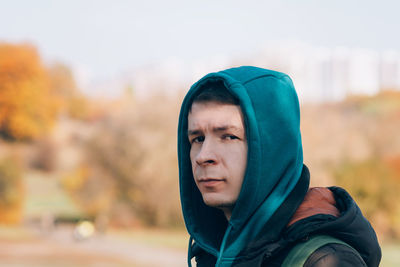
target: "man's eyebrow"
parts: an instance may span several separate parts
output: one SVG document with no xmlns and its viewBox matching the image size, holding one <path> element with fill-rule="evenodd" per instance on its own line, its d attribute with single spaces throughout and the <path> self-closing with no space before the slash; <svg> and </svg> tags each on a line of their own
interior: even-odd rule
<svg viewBox="0 0 400 267">
<path fill-rule="evenodd" d="M 240 130 L 240 128 L 236 126 L 232 125 L 225 125 L 221 126 L 215 127 L 213 129 L 213 132 L 217 132 L 229 130 Z"/>
<path fill-rule="evenodd" d="M 201 131 L 196 129 L 194 130 L 192 130 L 188 129 L 188 136 L 193 135 L 197 135 L 201 133 Z"/>
</svg>

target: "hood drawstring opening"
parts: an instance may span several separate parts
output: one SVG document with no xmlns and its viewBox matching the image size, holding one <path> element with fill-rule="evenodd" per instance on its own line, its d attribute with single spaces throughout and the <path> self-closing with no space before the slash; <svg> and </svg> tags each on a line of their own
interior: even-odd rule
<svg viewBox="0 0 400 267">
<path fill-rule="evenodd" d="M 232 224 L 231 226 L 230 222 L 226 231 L 220 247 L 220 251 L 219 252 L 217 261 L 215 266 L 217 267 L 220 266 L 220 261 L 221 263 L 223 253 L 225 248 L 226 242 L 232 228 Z"/>
<path fill-rule="evenodd" d="M 192 253 L 192 247 L 193 239 L 190 235 L 188 249 L 188 267 L 192 267 L 191 262 L 192 256 L 193 258 Z"/>
</svg>

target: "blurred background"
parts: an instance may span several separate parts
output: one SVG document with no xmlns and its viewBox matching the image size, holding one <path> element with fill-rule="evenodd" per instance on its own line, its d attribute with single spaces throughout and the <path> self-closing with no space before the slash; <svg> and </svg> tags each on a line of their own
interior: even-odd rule
<svg viewBox="0 0 400 267">
<path fill-rule="evenodd" d="M 353 196 L 376 230 L 383 249 L 382 266 L 400 266 L 400 66 L 399 3 L 395 1 L 257 1 L 122 1 L 33 1 L 15 0 L 1 3 L 0 17 L 0 266 L 186 266 L 187 237 L 180 209 L 176 149 L 176 131 L 180 103 L 191 84 L 207 73 L 241 65 L 253 65 L 285 72 L 292 77 L 300 99 L 305 163 L 310 167 L 313 186 L 339 185 L 345 187 Z"/>
</svg>

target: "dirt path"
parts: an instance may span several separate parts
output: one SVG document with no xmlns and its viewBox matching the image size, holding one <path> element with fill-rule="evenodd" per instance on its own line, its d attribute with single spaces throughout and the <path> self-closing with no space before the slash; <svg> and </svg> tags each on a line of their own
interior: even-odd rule
<svg viewBox="0 0 400 267">
<path fill-rule="evenodd" d="M 97 266 L 101 267 L 110 266 L 142 266 L 146 267 L 155 266 L 186 266 L 186 252 L 183 250 L 150 246 L 137 243 L 128 239 L 121 239 L 114 236 L 96 236 L 88 240 L 77 242 L 71 238 L 71 231 L 67 229 L 59 229 L 50 236 L 44 238 L 22 241 L 5 241 L 0 239 L 0 266 L 22 267 L 21 266 L 43 267 L 56 266 L 54 267 L 81 266 Z"/>
</svg>

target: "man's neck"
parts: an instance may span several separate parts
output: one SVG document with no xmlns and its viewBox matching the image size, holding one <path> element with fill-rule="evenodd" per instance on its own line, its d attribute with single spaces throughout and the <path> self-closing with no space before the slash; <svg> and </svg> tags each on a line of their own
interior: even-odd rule
<svg viewBox="0 0 400 267">
<path fill-rule="evenodd" d="M 228 208 L 221 208 L 221 209 L 223 212 L 227 220 L 229 221 L 231 217 L 232 213 L 232 209 L 227 207 Z"/>
</svg>

